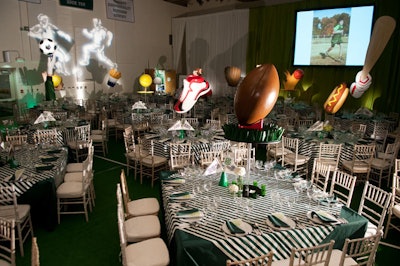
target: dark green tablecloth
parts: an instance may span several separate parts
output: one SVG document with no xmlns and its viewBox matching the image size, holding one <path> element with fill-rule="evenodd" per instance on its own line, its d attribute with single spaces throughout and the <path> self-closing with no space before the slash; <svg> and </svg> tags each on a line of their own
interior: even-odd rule
<svg viewBox="0 0 400 266">
<path fill-rule="evenodd" d="M 56 196 L 56 192 L 55 183 L 53 178 L 49 178 L 36 183 L 31 187 L 31 188 L 18 197 L 18 204 L 29 204 L 31 207 L 31 216 L 34 227 L 41 227 L 49 231 L 53 231 L 57 224 L 57 213 Z"/>
<path fill-rule="evenodd" d="M 346 219 L 349 222 L 346 224 L 341 224 L 335 227 L 334 231 L 322 242 L 326 243 L 333 239 L 335 240 L 334 249 L 341 249 L 343 246 L 346 238 L 354 239 L 363 237 L 367 229 L 368 221 L 366 217 L 360 216 L 357 212 L 345 206 L 342 207 L 340 216 Z"/>
</svg>

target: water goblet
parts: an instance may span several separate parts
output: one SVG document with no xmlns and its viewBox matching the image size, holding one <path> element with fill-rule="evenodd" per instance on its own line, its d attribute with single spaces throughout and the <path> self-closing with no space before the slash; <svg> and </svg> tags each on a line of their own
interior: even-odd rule
<svg viewBox="0 0 400 266">
<path fill-rule="evenodd" d="M 335 198 L 334 194 L 328 194 L 326 198 L 327 204 L 328 202 L 328 207 L 331 208 L 331 204 L 335 201 Z"/>
</svg>

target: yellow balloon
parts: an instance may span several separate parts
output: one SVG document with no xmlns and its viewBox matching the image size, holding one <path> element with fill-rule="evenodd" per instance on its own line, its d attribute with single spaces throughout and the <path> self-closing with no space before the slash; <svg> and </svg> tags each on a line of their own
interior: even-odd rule
<svg viewBox="0 0 400 266">
<path fill-rule="evenodd" d="M 53 75 L 52 78 L 53 84 L 55 88 L 59 86 L 62 81 L 62 78 L 61 77 L 57 75 Z"/>
<path fill-rule="evenodd" d="M 142 74 L 139 78 L 139 82 L 143 87 L 147 87 L 151 85 L 152 83 L 152 77 L 148 74 Z"/>
</svg>

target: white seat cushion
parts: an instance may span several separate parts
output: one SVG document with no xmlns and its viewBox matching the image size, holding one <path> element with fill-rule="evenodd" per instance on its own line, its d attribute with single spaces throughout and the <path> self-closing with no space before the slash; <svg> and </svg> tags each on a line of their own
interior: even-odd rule
<svg viewBox="0 0 400 266">
<path fill-rule="evenodd" d="M 91 135 L 91 140 L 94 142 L 99 142 L 104 141 L 106 140 L 106 136 L 104 135 Z"/>
<path fill-rule="evenodd" d="M 139 199 L 128 202 L 127 211 L 133 216 L 153 215 L 157 215 L 160 209 L 159 203 L 157 199 L 155 198 L 141 198 L 143 199 Z"/>
<path fill-rule="evenodd" d="M 15 212 L 14 205 L 3 205 L 5 206 L 0 206 L 0 215 L 2 218 L 11 219 L 15 219 Z M 18 204 L 17 207 L 17 211 L 20 221 L 25 219 L 24 218 L 30 213 L 30 205 L 24 204 Z"/>
<path fill-rule="evenodd" d="M 342 251 L 342 250 L 335 249 L 333 250 L 332 251 L 331 256 L 329 264 L 331 266 L 335 266 L 339 265 L 340 260 L 343 252 Z M 344 261 L 343 266 L 357 265 L 357 263 L 353 258 L 349 257 L 346 257 Z"/>
<path fill-rule="evenodd" d="M 153 166 L 151 165 L 158 166 L 167 163 L 167 158 L 159 156 L 154 155 L 152 160 L 152 157 L 150 156 L 145 157 L 142 159 L 142 163 L 147 166 L 149 167 Z M 153 161 L 154 160 L 154 163 Z"/>
<path fill-rule="evenodd" d="M 66 198 L 81 197 L 83 194 L 83 183 L 81 182 L 63 182 L 57 189 L 57 197 L 60 198 Z"/>
<path fill-rule="evenodd" d="M 11 266 L 13 265 L 8 262 L 4 260 L 0 259 L 0 266 Z"/>
<path fill-rule="evenodd" d="M 287 163 L 293 165 L 296 163 L 298 164 L 296 165 L 301 165 L 307 163 L 309 159 L 309 157 L 302 155 L 298 154 L 297 156 L 297 160 L 295 159 L 295 155 L 296 154 L 293 153 L 285 155 L 285 163 Z"/>
<path fill-rule="evenodd" d="M 368 164 L 364 162 L 360 162 L 358 161 L 354 163 L 354 166 L 352 161 L 344 161 L 342 164 L 344 168 L 350 170 L 354 173 L 366 173 L 368 172 L 370 168 Z"/>
<path fill-rule="evenodd" d="M 164 242 L 161 238 L 154 238 L 152 239 L 145 240 L 141 242 L 129 245 L 126 248 L 126 258 L 128 266 L 139 266 L 137 265 L 145 266 L 143 265 L 150 266 L 163 266 L 163 265 L 167 266 L 170 262 L 168 249 Z"/>
<path fill-rule="evenodd" d="M 66 173 L 64 177 L 64 182 L 82 182 L 83 176 L 83 172 L 68 172 L 70 173 Z"/>
<path fill-rule="evenodd" d="M 377 234 L 377 226 L 374 224 L 370 222 L 368 222 L 367 229 L 365 233 L 364 237 L 369 237 L 374 235 Z M 383 227 L 381 230 L 381 234 L 383 235 Z"/>
<path fill-rule="evenodd" d="M 83 163 L 68 163 L 66 167 L 66 171 L 67 173 L 70 172 L 82 172 L 83 170 Z"/>
<path fill-rule="evenodd" d="M 125 221 L 124 224 L 126 236 L 128 242 L 137 242 L 152 238 L 159 237 L 161 233 L 161 227 L 160 222 L 158 217 L 154 215 L 147 215 L 145 216 L 140 216 L 131 218 Z"/>
<path fill-rule="evenodd" d="M 397 204 L 393 206 L 392 211 L 393 215 L 395 215 L 395 216 L 400 218 L 400 204 Z"/>
</svg>

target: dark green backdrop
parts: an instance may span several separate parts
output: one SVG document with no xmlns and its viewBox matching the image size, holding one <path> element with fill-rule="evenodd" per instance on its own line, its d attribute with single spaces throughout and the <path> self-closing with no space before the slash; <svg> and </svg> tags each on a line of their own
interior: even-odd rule
<svg viewBox="0 0 400 266">
<path fill-rule="evenodd" d="M 371 71 L 372 85 L 361 98 L 355 99 L 350 94 L 341 110 L 353 111 L 363 106 L 378 112 L 400 112 L 400 50 L 399 33 L 400 1 L 378 0 L 374 1 L 354 0 L 306 0 L 294 3 L 250 9 L 249 40 L 247 59 L 247 71 L 253 69 L 256 64 L 271 63 L 275 65 L 280 76 L 281 84 L 286 70 L 293 72 L 297 67 L 292 66 L 293 49 L 294 44 L 296 11 L 305 9 L 337 7 L 356 5 L 366 5 L 371 4 L 375 6 L 373 23 L 379 16 L 388 15 L 395 18 L 397 25 L 393 34 L 383 53 Z M 342 82 L 346 82 L 350 86 L 356 75 L 363 67 L 300 67 L 306 73 L 295 89 L 291 96 L 308 103 L 322 105 L 333 89 Z M 281 91 L 280 96 L 285 96 L 287 92 Z M 309 87 L 305 91 L 303 87 Z"/>
</svg>

